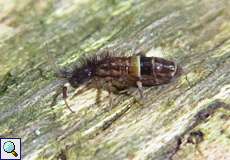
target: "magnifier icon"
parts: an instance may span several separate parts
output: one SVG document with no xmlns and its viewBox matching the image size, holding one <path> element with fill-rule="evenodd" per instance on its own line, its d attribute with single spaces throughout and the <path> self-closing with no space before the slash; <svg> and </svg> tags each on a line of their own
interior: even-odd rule
<svg viewBox="0 0 230 160">
<path fill-rule="evenodd" d="M 15 146 L 13 142 L 9 141 L 8 141 L 4 143 L 3 148 L 5 152 L 13 154 L 13 156 L 17 157 L 18 155 L 15 150 Z"/>
</svg>

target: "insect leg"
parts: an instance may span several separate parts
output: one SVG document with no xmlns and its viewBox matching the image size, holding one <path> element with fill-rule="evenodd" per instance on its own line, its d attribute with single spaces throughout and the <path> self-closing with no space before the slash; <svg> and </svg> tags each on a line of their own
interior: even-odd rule
<svg viewBox="0 0 230 160">
<path fill-rule="evenodd" d="M 112 99 L 113 101 L 112 94 L 112 81 L 113 80 L 109 81 L 108 86 L 109 84 L 108 88 L 109 94 L 109 105 L 111 109 L 112 107 Z"/>
<path fill-rule="evenodd" d="M 141 98 L 145 97 L 143 95 L 143 91 L 142 82 L 141 81 L 137 81 L 136 84 L 138 88 Z"/>
<path fill-rule="evenodd" d="M 58 96 L 62 93 L 62 87 L 61 87 L 59 88 L 58 88 L 53 96 L 53 99 L 51 104 L 50 105 L 52 109 L 54 108 L 52 107 L 56 105 Z"/>
<path fill-rule="evenodd" d="M 112 92 L 114 91 L 113 82 L 114 82 L 112 78 L 110 77 L 105 77 L 105 79 L 104 79 L 107 84 L 108 84 L 107 89 L 109 93 L 109 105 L 111 109 L 113 103 L 112 102 Z"/>
<path fill-rule="evenodd" d="M 73 97 L 72 95 L 70 99 L 72 99 L 79 95 L 79 94 L 83 93 L 88 90 L 88 88 L 91 84 L 92 83 L 87 83 L 84 87 L 79 89 L 76 93 L 74 93 Z"/>
<path fill-rule="evenodd" d="M 96 104 L 98 104 L 99 105 L 101 101 L 100 102 L 101 96 L 101 87 L 100 89 L 101 84 L 98 78 L 96 77 L 93 78 L 93 82 L 95 85 L 96 90 L 97 88 L 96 99 Z"/>
<path fill-rule="evenodd" d="M 65 84 L 62 89 L 63 98 L 66 106 L 73 114 L 74 112 L 70 107 L 67 101 L 67 96 L 68 98 L 67 93 L 67 87 Z"/>
</svg>

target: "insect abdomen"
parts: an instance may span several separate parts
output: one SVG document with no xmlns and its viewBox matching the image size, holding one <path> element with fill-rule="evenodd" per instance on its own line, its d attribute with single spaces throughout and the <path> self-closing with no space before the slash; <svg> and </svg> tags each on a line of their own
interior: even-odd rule
<svg viewBox="0 0 230 160">
<path fill-rule="evenodd" d="M 176 75 L 178 67 L 177 66 L 174 62 L 166 60 L 162 58 L 154 57 L 133 56 L 131 57 L 112 57 L 108 58 L 105 60 L 97 67 L 96 76 L 103 77 L 111 77 L 118 78 L 123 79 L 121 78 L 127 79 L 127 76 L 130 81 L 135 81 L 140 80 L 145 86 L 149 86 L 163 84 L 170 82 Z"/>
<path fill-rule="evenodd" d="M 179 71 L 180 67 L 177 66 L 177 64 L 171 61 L 156 57 L 141 57 L 141 62 L 140 60 L 141 66 L 141 80 L 143 84 L 143 85 L 147 86 L 164 84 L 168 83 L 173 79 L 180 74 Z"/>
<path fill-rule="evenodd" d="M 129 57 L 111 57 L 106 59 L 97 67 L 96 76 L 103 77 L 108 77 L 106 76 L 113 77 L 117 77 L 126 76 L 130 74 L 131 70 L 131 58 Z"/>
</svg>

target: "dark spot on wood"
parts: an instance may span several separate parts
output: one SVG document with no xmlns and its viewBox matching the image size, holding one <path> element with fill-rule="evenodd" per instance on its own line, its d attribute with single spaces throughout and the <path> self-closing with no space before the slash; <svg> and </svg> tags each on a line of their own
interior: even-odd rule
<svg viewBox="0 0 230 160">
<path fill-rule="evenodd" d="M 200 121 L 203 121 L 210 117 L 217 109 L 221 107 L 225 107 L 226 105 L 226 104 L 217 100 L 209 104 L 208 105 L 205 109 L 203 109 L 196 114 L 194 118 L 196 122 L 196 123 L 200 123 Z"/>
<path fill-rule="evenodd" d="M 202 131 L 198 130 L 199 131 L 194 131 L 190 133 L 188 138 L 187 139 L 187 143 L 198 144 L 204 140 L 204 133 Z"/>
<path fill-rule="evenodd" d="M 176 139 L 176 143 L 175 147 L 171 150 L 168 158 L 169 160 L 173 160 L 174 155 L 179 151 L 182 143 L 182 138 L 181 137 L 177 137 Z"/>
<path fill-rule="evenodd" d="M 67 160 L 67 156 L 66 155 L 65 150 L 62 149 L 58 155 L 57 158 L 57 160 Z"/>
<path fill-rule="evenodd" d="M 223 114 L 219 117 L 224 120 L 226 120 L 224 121 L 230 120 L 230 115 Z"/>
</svg>

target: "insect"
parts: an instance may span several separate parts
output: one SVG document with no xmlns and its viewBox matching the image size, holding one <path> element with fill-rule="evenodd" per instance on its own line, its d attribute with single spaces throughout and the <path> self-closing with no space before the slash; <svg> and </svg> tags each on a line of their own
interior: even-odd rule
<svg viewBox="0 0 230 160">
<path fill-rule="evenodd" d="M 143 86 L 154 86 L 159 85 L 166 84 L 170 82 L 177 77 L 181 75 L 182 68 L 179 65 L 172 61 L 157 57 L 148 57 L 141 55 L 137 55 L 125 57 L 119 57 L 111 56 L 108 54 L 103 55 L 87 59 L 81 66 L 75 67 L 72 71 L 60 70 L 57 76 L 66 79 L 72 87 L 76 88 L 83 84 L 83 83 L 91 81 L 91 83 L 95 84 L 94 87 L 98 89 L 102 87 L 106 84 L 108 84 L 108 88 L 109 94 L 115 90 L 120 91 L 128 88 L 132 86 L 136 86 L 142 99 L 144 97 L 143 92 Z M 63 84 L 62 90 L 63 98 L 67 107 L 68 107 L 71 112 L 73 112 L 67 102 L 67 87 Z"/>
</svg>

